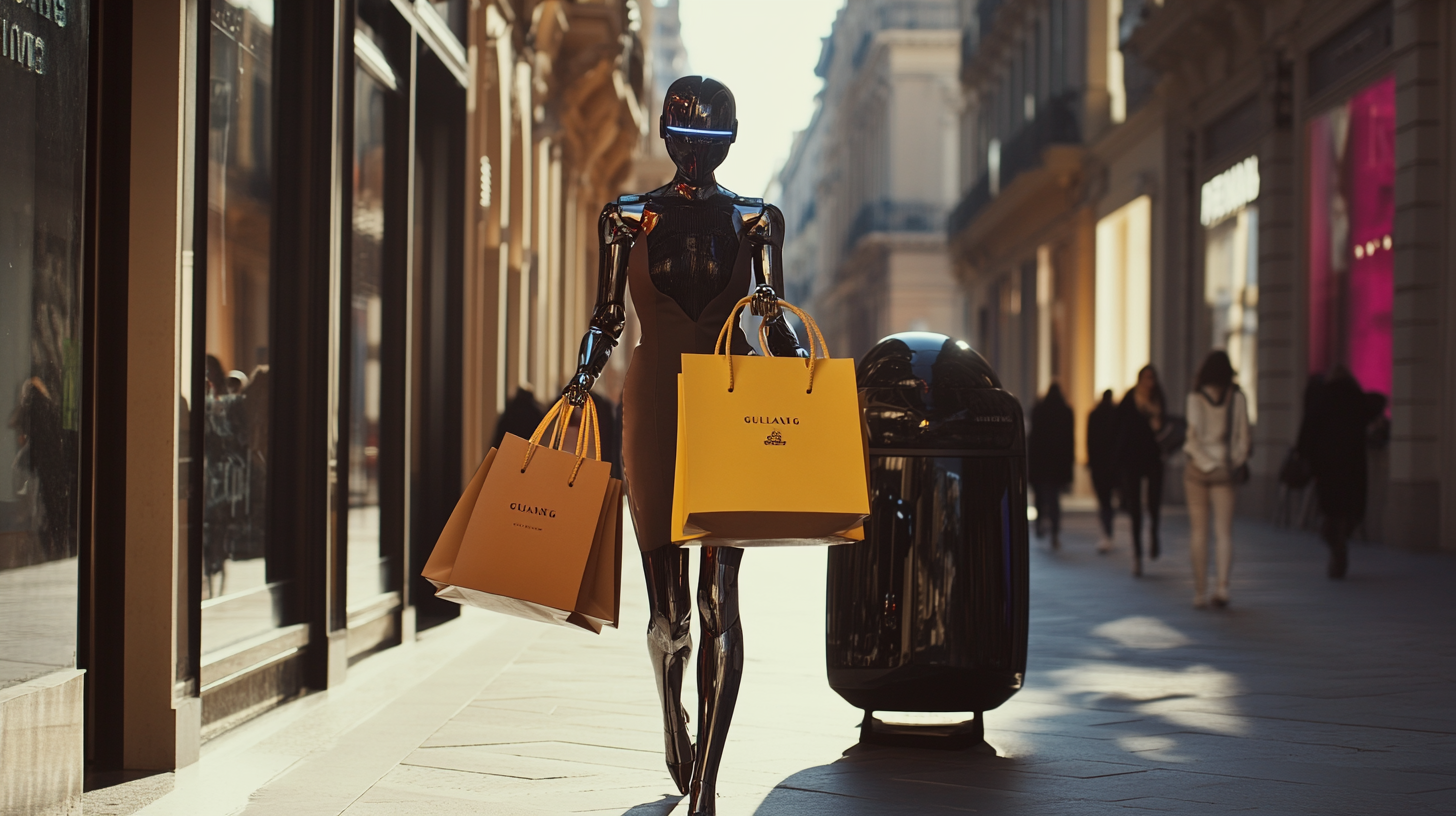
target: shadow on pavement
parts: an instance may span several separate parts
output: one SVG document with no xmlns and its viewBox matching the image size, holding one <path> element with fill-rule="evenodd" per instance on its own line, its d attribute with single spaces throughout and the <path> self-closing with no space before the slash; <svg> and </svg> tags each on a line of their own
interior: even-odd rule
<svg viewBox="0 0 1456 816">
<path fill-rule="evenodd" d="M 943 810 L 1005 812 L 1005 808 L 1028 799 L 1016 792 L 1024 790 L 1029 782 L 1018 772 L 1026 767 L 1020 759 L 994 756 L 971 750 L 952 751 L 881 746 L 856 745 L 845 751 L 842 758 L 828 765 L 805 769 L 780 782 L 755 810 L 755 816 L 817 816 L 823 815 L 924 813 Z"/>
<path fill-rule="evenodd" d="M 685 797 L 664 795 L 659 801 L 640 804 L 632 807 L 625 811 L 621 816 L 668 816 L 679 803 L 685 801 Z"/>
</svg>

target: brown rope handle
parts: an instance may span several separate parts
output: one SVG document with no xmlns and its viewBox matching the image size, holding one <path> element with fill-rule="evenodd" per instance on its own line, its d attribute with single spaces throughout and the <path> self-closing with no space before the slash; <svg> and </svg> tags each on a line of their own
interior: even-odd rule
<svg viewBox="0 0 1456 816">
<path fill-rule="evenodd" d="M 789 310 L 803 321 L 808 332 L 809 356 L 807 361 L 808 377 L 808 387 L 805 393 L 812 393 L 816 360 L 820 358 L 828 359 L 829 354 L 824 337 L 815 320 L 804 311 L 783 300 L 779 300 L 778 305 Z M 713 354 L 724 354 L 728 363 L 729 379 L 728 391 L 733 391 L 735 378 L 732 362 L 731 342 L 727 340 L 742 308 L 751 304 L 754 296 L 747 296 L 738 301 L 732 309 L 715 343 Z M 768 347 L 766 329 L 767 321 L 762 321 L 759 327 L 759 340 L 766 356 L 773 356 Z M 819 354 L 816 355 L 816 340 Z"/>
</svg>

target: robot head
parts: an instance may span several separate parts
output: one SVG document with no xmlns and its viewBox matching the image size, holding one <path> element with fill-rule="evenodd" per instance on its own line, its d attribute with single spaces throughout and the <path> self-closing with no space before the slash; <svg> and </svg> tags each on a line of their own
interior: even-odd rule
<svg viewBox="0 0 1456 816">
<path fill-rule="evenodd" d="M 726 157 L 737 133 L 736 107 L 732 92 L 718 80 L 709 77 L 687 76 L 674 81 L 666 93 L 660 124 L 660 135 L 666 143 L 667 152 L 683 176 L 696 185 L 711 180 L 713 172 Z"/>
</svg>

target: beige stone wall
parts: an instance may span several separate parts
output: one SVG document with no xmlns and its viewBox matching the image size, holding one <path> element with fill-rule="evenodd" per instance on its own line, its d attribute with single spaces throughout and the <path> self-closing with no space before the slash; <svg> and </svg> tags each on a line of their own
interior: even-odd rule
<svg viewBox="0 0 1456 816">
<path fill-rule="evenodd" d="M 80 816 L 83 788 L 84 766 L 84 673 L 75 669 L 55 673 L 0 691 L 0 814 L 26 814 L 36 816 Z"/>
<path fill-rule="evenodd" d="M 575 370 L 577 350 L 596 300 L 598 255 L 597 218 L 603 206 L 638 179 L 632 175 L 654 107 L 644 79 L 653 7 L 640 3 L 641 24 L 634 23 L 623 0 L 583 3 L 536 0 L 525 4 L 479 3 L 472 13 L 473 105 L 469 121 L 470 168 L 486 160 L 491 168 L 490 206 L 480 205 L 478 184 L 466 217 L 471 225 L 466 278 L 465 423 L 462 470 L 473 468 L 483 456 L 501 410 L 518 389 L 529 388 L 538 401 L 549 405 Z M 629 354 L 617 354 L 597 393 L 615 400 Z M 621 345 L 628 350 L 635 341 L 630 330 Z"/>
</svg>

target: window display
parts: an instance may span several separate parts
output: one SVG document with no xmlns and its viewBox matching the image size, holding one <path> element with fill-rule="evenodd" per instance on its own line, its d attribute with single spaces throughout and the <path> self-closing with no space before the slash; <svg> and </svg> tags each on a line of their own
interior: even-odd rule
<svg viewBox="0 0 1456 816">
<path fill-rule="evenodd" d="M 4 110 L 4 148 L 0 150 L 0 622 L 0 689 L 76 665 L 78 517 L 81 410 L 82 224 L 87 92 L 88 4 L 75 1 L 62 4 L 4 4 L 3 58 L 0 62 L 0 110 Z"/>
<path fill-rule="evenodd" d="M 1257 157 L 1248 157 L 1203 184 L 1201 198 L 1201 220 L 1205 229 L 1204 293 L 1210 319 L 1210 349 L 1225 349 L 1238 375 L 1238 381 L 1247 398 L 1250 422 L 1257 422 L 1258 364 L 1258 207 L 1253 203 L 1258 199 L 1260 182 Z"/>
<path fill-rule="evenodd" d="M 1307 129 L 1309 163 L 1308 186 L 1309 329 L 1308 364 L 1310 373 L 1328 373 L 1336 365 L 1346 365 L 1364 390 L 1390 395 L 1392 376 L 1392 312 L 1394 290 L 1395 77 L 1388 76 L 1360 89 L 1345 103 L 1309 121 Z"/>
<path fill-rule="evenodd" d="M 274 191 L 273 144 L 273 6 L 268 0 L 212 0 L 207 194 L 208 198 L 203 433 L 202 651 L 206 653 L 269 630 L 281 623 L 285 583 L 269 560 L 266 498 L 269 468 L 271 298 Z"/>
</svg>

